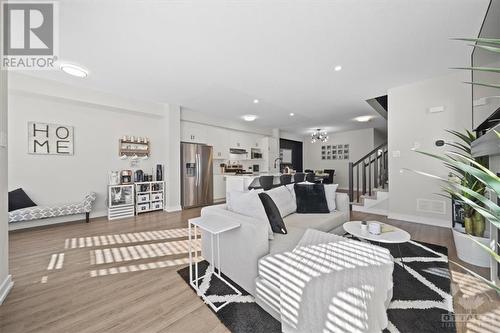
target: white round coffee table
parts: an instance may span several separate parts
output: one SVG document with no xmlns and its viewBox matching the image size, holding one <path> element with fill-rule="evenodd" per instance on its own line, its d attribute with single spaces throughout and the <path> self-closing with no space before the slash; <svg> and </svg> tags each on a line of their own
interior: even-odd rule
<svg viewBox="0 0 500 333">
<path fill-rule="evenodd" d="M 393 230 L 389 232 L 382 233 L 378 235 L 372 234 L 367 231 L 361 229 L 361 221 L 351 221 L 343 224 L 343 227 L 345 231 L 353 236 L 358 238 L 376 242 L 383 243 L 397 244 L 398 249 L 401 262 L 404 268 L 404 263 L 399 244 L 402 243 L 408 242 L 411 238 L 409 233 L 403 230 L 398 228 L 391 225 L 390 226 Z M 378 223 L 384 226 L 384 223 L 377 221 L 367 221 L 366 220 L 367 224 L 374 223 Z"/>
</svg>

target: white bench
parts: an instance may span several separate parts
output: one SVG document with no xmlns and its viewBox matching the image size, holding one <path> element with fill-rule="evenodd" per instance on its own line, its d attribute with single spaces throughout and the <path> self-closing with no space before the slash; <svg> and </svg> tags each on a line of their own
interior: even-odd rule
<svg viewBox="0 0 500 333">
<path fill-rule="evenodd" d="M 86 214 L 86 221 L 88 224 L 92 205 L 96 198 L 96 193 L 92 192 L 85 196 L 84 200 L 80 202 L 42 206 L 35 206 L 16 210 L 9 212 L 9 223 L 37 220 L 47 218 L 70 215 L 81 214 Z"/>
</svg>

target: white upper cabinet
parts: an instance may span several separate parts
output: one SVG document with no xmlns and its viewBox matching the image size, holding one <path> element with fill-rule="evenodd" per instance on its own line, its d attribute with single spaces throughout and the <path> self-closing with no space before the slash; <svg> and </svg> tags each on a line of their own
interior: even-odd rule
<svg viewBox="0 0 500 333">
<path fill-rule="evenodd" d="M 210 144 L 208 141 L 207 130 L 208 126 L 190 122 L 182 121 L 181 124 L 181 141 L 186 142 L 199 143 Z"/>
<path fill-rule="evenodd" d="M 229 159 L 229 152 L 230 146 L 229 141 L 230 131 L 225 129 L 209 126 L 208 125 L 206 130 L 208 138 L 208 144 L 213 146 L 213 159 Z"/>
</svg>

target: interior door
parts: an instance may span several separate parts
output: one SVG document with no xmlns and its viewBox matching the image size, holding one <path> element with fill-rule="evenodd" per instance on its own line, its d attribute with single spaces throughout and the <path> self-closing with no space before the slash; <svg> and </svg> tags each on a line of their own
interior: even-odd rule
<svg viewBox="0 0 500 333">
<path fill-rule="evenodd" d="M 198 205 L 198 184 L 199 180 L 198 159 L 198 153 L 197 149 L 198 145 L 186 143 L 181 143 L 181 178 L 182 184 L 181 189 L 182 207 L 185 208 L 194 206 Z"/>
<path fill-rule="evenodd" d="M 199 164 L 199 171 L 200 179 L 198 189 L 198 205 L 208 205 L 213 204 L 213 150 L 211 146 L 200 145 L 198 146 Z"/>
</svg>

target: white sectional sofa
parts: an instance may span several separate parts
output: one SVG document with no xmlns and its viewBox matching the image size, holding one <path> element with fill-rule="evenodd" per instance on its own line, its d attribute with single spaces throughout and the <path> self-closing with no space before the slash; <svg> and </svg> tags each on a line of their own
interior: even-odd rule
<svg viewBox="0 0 500 333">
<path fill-rule="evenodd" d="M 209 206 L 202 209 L 201 216 L 211 215 L 232 221 L 237 221 L 241 224 L 239 228 L 220 234 L 220 245 L 221 267 L 222 273 L 226 275 L 232 280 L 251 294 L 255 296 L 256 288 L 256 279 L 258 275 L 258 260 L 267 255 L 291 250 L 295 247 L 305 232 L 309 228 L 340 235 L 344 233 L 342 225 L 350 219 L 349 200 L 348 195 L 344 193 L 336 193 L 335 199 L 336 205 L 336 210 L 327 214 L 302 214 L 294 213 L 283 218 L 288 234 L 282 234 L 274 233 L 274 239 L 268 238 L 269 222 L 264 219 L 259 219 L 235 213 L 229 210 L 226 205 Z M 205 259 L 209 259 L 211 251 L 210 242 L 204 242 L 203 239 L 211 239 L 202 233 L 202 254 Z"/>
</svg>

